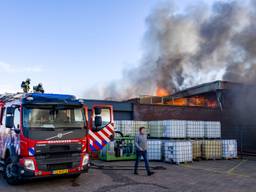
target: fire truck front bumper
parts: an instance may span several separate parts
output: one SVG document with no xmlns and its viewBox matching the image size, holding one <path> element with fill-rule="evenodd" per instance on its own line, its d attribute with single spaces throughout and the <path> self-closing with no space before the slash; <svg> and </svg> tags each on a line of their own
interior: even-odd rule
<svg viewBox="0 0 256 192">
<path fill-rule="evenodd" d="M 82 167 L 79 167 L 72 169 L 57 170 L 49 171 L 42 171 L 38 170 L 38 171 L 29 170 L 25 168 L 22 166 L 19 167 L 19 174 L 22 179 L 29 179 L 45 177 L 50 177 L 67 176 L 74 175 L 84 173 L 88 173 L 88 172 L 90 165 L 91 164 L 88 164 Z"/>
<path fill-rule="evenodd" d="M 19 172 L 18 172 L 21 178 L 32 178 L 37 177 L 35 178 L 42 177 L 54 176 L 71 175 L 75 175 L 88 172 L 88 170 L 90 166 L 89 155 L 87 154 L 83 154 L 78 162 L 74 162 L 68 161 L 70 159 L 63 160 L 64 162 L 67 161 L 67 163 L 61 163 L 60 164 L 59 159 L 51 159 L 51 161 L 47 160 L 43 161 L 37 161 L 35 157 L 24 158 L 20 159 L 19 166 Z"/>
</svg>

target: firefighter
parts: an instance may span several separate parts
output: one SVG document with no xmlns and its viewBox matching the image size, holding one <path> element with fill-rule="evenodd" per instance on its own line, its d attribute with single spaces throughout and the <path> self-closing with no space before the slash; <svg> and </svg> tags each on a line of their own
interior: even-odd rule
<svg viewBox="0 0 256 192">
<path fill-rule="evenodd" d="M 138 175 L 138 168 L 139 162 L 141 158 L 142 156 L 144 161 L 148 177 L 155 173 L 150 171 L 149 163 L 147 155 L 147 136 L 145 132 L 145 127 L 141 127 L 140 126 L 138 135 L 136 135 L 135 139 L 136 157 L 135 165 L 134 170 L 134 174 L 137 175 Z"/>
<path fill-rule="evenodd" d="M 30 89 L 30 85 L 31 79 L 28 78 L 26 81 L 22 81 L 21 85 L 21 89 L 22 88 L 24 93 L 28 93 Z"/>
</svg>

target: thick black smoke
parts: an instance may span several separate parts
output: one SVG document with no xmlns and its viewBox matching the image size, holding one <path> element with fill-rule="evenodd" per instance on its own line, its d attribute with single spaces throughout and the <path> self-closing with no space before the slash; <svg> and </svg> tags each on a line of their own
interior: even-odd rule
<svg viewBox="0 0 256 192">
<path fill-rule="evenodd" d="M 154 95 L 157 87 L 166 88 L 170 93 L 178 90 L 205 82 L 222 79 L 231 81 L 253 83 L 256 79 L 256 3 L 253 1 L 245 3 L 245 1 L 234 1 L 230 2 L 216 2 L 210 7 L 203 5 L 194 6 L 185 11 L 177 12 L 173 7 L 168 4 L 162 4 L 155 8 L 146 20 L 147 29 L 144 39 L 144 50 L 145 50 L 141 64 L 136 68 L 124 72 L 122 79 L 105 86 L 99 88 L 100 92 L 94 90 L 94 92 L 89 91 L 86 93 L 94 93 L 93 97 L 120 99 L 125 99 L 142 95 Z"/>
</svg>

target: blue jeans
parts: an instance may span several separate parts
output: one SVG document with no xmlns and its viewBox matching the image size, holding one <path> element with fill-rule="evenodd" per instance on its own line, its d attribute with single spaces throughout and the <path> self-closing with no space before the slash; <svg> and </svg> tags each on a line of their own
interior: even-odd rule
<svg viewBox="0 0 256 192">
<path fill-rule="evenodd" d="M 136 152 L 136 156 L 135 167 L 134 172 L 137 173 L 139 162 L 141 160 L 141 156 L 142 156 L 145 164 L 145 167 L 147 171 L 147 173 L 150 173 L 150 169 L 148 160 L 147 155 L 147 151 L 141 151 L 137 150 Z"/>
</svg>

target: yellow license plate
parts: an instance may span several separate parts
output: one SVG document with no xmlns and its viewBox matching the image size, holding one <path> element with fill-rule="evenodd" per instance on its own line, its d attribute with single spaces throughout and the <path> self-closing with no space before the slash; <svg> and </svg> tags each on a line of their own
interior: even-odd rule
<svg viewBox="0 0 256 192">
<path fill-rule="evenodd" d="M 57 170 L 53 171 L 53 174 L 60 175 L 60 174 L 64 174 L 68 173 L 68 169 L 64 169 L 62 170 Z"/>
</svg>

